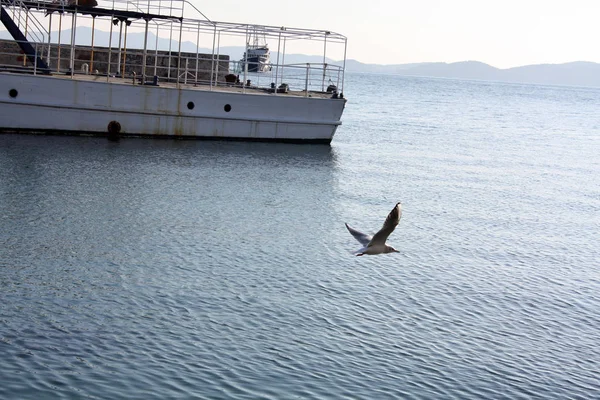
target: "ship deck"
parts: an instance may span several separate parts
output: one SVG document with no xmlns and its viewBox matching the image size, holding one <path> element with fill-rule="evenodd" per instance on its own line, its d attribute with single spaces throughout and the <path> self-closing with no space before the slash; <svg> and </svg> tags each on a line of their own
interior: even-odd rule
<svg viewBox="0 0 600 400">
<path fill-rule="evenodd" d="M 209 91 L 233 93 L 276 96 L 303 97 L 322 98 L 324 99 L 331 98 L 333 94 L 331 93 L 315 91 L 308 91 L 308 96 L 306 91 L 290 90 L 284 93 L 280 92 L 274 93 L 273 89 L 268 89 L 256 86 L 244 86 L 240 84 L 229 84 L 220 82 L 216 85 L 211 85 L 208 83 L 182 83 L 163 81 L 159 81 L 157 86 L 147 82 L 144 86 L 155 87 L 155 86 L 176 89 L 176 88 L 188 90 Z M 102 75 L 86 74 L 74 74 L 54 73 L 49 75 L 39 75 L 59 79 L 72 79 L 81 81 L 127 85 L 143 85 L 140 81 L 139 77 L 134 81 L 133 77 L 128 78 L 112 77 L 108 78 Z"/>
<path fill-rule="evenodd" d="M 158 76 L 158 86 L 193 90 L 300 97 L 330 98 L 336 93 L 343 94 L 346 51 L 346 38 L 336 32 L 279 26 L 244 24 L 210 20 L 187 0 L 164 0 L 158 3 L 153 0 L 0 0 L 3 21 L 14 41 L 0 41 L 0 70 L 48 75 L 54 78 L 128 84 L 142 84 L 138 78 L 144 73 L 146 82 Z M 240 48 L 247 55 L 252 46 L 250 37 L 260 37 L 265 43 L 266 61 L 240 58 Z M 72 22 L 70 35 L 61 34 L 65 29 L 67 21 Z M 278 56 L 269 58 L 268 40 Z M 264 67 L 258 75 L 255 69 L 264 62 Z M 236 83 L 231 83 L 231 74 L 238 79 Z M 301 54 L 320 54 L 317 58 Z"/>
</svg>

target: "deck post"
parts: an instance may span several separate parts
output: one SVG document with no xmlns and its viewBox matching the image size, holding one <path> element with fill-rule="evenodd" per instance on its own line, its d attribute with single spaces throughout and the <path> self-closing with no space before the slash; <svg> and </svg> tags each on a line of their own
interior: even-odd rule
<svg viewBox="0 0 600 400">
<path fill-rule="evenodd" d="M 244 75 L 242 84 L 244 94 L 245 92 L 246 84 L 247 80 L 248 68 L 248 55 L 249 39 L 249 35 L 248 26 L 246 29 L 246 45 L 244 55 L 244 69 L 243 73 Z"/>
<path fill-rule="evenodd" d="M 145 83 L 146 79 L 146 72 L 147 52 L 147 45 L 148 31 L 149 19 L 145 18 L 145 28 L 144 45 L 143 54 L 142 71 L 141 76 L 142 74 L 142 83 Z"/>
<path fill-rule="evenodd" d="M 185 4 L 185 2 L 182 2 L 181 15 L 179 19 L 180 28 L 179 37 L 178 55 L 177 68 L 177 88 L 180 88 L 180 74 L 182 59 L 181 48 L 182 50 L 182 39 L 183 23 L 184 19 L 183 19 Z M 187 63 L 186 65 L 186 80 L 187 78 Z"/>
<path fill-rule="evenodd" d="M 157 76 L 158 56 L 158 42 L 160 29 L 159 24 L 155 22 L 157 30 L 156 34 L 155 47 L 155 53 L 154 72 L 153 76 Z M 161 1 L 159 0 L 158 10 L 158 14 L 160 15 L 161 5 Z"/>
<path fill-rule="evenodd" d="M 285 63 L 286 42 L 286 37 L 284 37 L 283 51 L 282 58 L 282 64 L 280 80 L 283 84 L 284 69 Z"/>
<path fill-rule="evenodd" d="M 340 89 L 340 93 L 343 93 L 344 86 L 345 72 L 346 59 L 347 43 L 347 39 L 345 39 L 344 42 L 344 57 L 342 73 L 342 81 Z"/>
<path fill-rule="evenodd" d="M 123 20 L 119 19 L 120 24 L 119 33 L 118 53 L 117 71 L 117 75 L 120 74 L 121 68 L 121 63 L 122 45 L 121 47 L 122 42 Z"/>
<path fill-rule="evenodd" d="M 127 43 L 127 35 L 128 27 L 131 23 L 131 21 L 127 20 L 125 20 L 125 30 L 124 34 L 123 51 L 123 56 L 122 69 L 121 78 L 125 78 L 126 65 Z"/>
<path fill-rule="evenodd" d="M 275 83 L 274 94 L 277 95 L 278 82 L 279 66 L 280 49 L 281 41 L 281 32 L 279 32 L 278 45 L 277 56 L 277 60 L 275 78 Z M 283 28 L 284 27 L 280 28 L 283 29 Z"/>
<path fill-rule="evenodd" d="M 50 56 L 51 50 L 51 38 L 52 18 L 52 13 L 50 13 L 49 16 L 49 20 L 48 39 L 47 63 L 50 68 L 51 58 L 50 60 L 51 54 Z"/>
<path fill-rule="evenodd" d="M 216 66 L 215 69 L 216 69 L 215 74 L 215 86 L 218 86 L 218 78 L 220 59 L 220 31 L 218 34 L 217 54 Z"/>
<path fill-rule="evenodd" d="M 110 28 L 109 39 L 108 58 L 107 75 L 107 82 L 109 82 L 110 76 L 111 64 L 112 46 L 113 26 L 115 23 L 114 15 L 112 15 L 111 18 Z M 116 20 L 116 23 L 118 23 L 118 20 Z"/>
<path fill-rule="evenodd" d="M 61 39 L 62 19 L 63 14 L 61 11 L 59 14 L 59 25 L 58 34 L 57 55 L 57 72 L 60 72 L 61 66 Z"/>
<path fill-rule="evenodd" d="M 308 86 L 309 78 L 310 64 L 308 63 L 306 63 L 306 70 L 305 87 L 305 97 L 308 97 Z"/>
<path fill-rule="evenodd" d="M 74 75 L 75 59 L 75 51 L 76 29 L 76 20 L 77 14 L 77 10 L 73 13 L 72 18 L 72 25 L 71 38 L 70 65 L 70 73 L 72 79 Z"/>
<path fill-rule="evenodd" d="M 91 75 L 93 73 L 94 53 L 94 45 L 95 25 L 95 17 L 97 17 L 93 15 L 92 18 L 92 25 L 91 44 L 90 64 L 90 66 L 89 70 Z"/>
<path fill-rule="evenodd" d="M 28 29 L 28 23 L 29 9 L 26 9 L 25 12 L 26 15 L 25 20 L 25 24 L 24 35 L 26 41 Z M 27 57 L 23 57 L 23 66 L 26 66 L 27 61 Z"/>
<path fill-rule="evenodd" d="M 195 84 L 196 86 L 198 82 L 198 78 L 199 58 L 199 48 L 200 28 L 200 21 L 198 21 L 197 40 L 196 58 L 195 75 Z"/>
<path fill-rule="evenodd" d="M 154 71 L 154 76 L 157 76 L 158 56 L 158 47 L 159 29 L 160 29 L 158 23 L 157 25 L 157 30 L 155 44 L 155 52 Z"/>
<path fill-rule="evenodd" d="M 327 40 L 327 36 L 331 33 L 328 31 L 325 32 L 324 40 L 324 44 L 323 63 L 323 70 L 322 85 L 322 89 L 321 91 L 325 92 L 325 86 L 324 88 L 326 73 L 326 65 L 327 67 L 326 60 L 326 54 Z"/>
<path fill-rule="evenodd" d="M 170 81 L 171 73 L 171 68 L 172 48 L 172 35 L 173 27 L 173 23 L 171 20 L 170 25 L 170 38 L 169 42 L 168 59 L 168 66 L 167 77 L 167 81 Z"/>
<path fill-rule="evenodd" d="M 216 24 L 214 27 L 213 36 L 213 43 L 211 61 L 211 66 L 210 85 L 210 89 L 212 92 L 213 84 L 214 71 L 215 51 L 216 29 Z"/>
<path fill-rule="evenodd" d="M 182 38 L 183 22 L 183 18 L 182 20 L 181 18 L 180 23 L 179 41 L 178 52 L 177 73 L 177 86 L 179 87 L 180 78 L 181 62 L 181 54 Z"/>
</svg>

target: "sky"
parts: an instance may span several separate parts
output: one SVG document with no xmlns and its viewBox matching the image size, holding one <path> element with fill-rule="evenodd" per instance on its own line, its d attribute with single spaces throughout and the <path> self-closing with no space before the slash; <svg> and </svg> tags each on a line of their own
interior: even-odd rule
<svg viewBox="0 0 600 400">
<path fill-rule="evenodd" d="M 454 62 L 472 60 L 484 62 L 499 68 L 508 68 L 522 65 L 579 61 L 600 62 L 600 0 L 374 0 L 293 0 L 259 1 L 221 0 L 212 2 L 189 0 L 211 20 L 329 30 L 345 35 L 348 39 L 347 58 L 371 64 L 399 64 L 419 62 Z"/>
</svg>

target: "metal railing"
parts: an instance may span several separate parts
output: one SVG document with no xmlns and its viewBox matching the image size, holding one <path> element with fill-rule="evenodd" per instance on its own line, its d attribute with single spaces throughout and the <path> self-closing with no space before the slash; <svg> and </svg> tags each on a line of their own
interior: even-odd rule
<svg viewBox="0 0 600 400">
<path fill-rule="evenodd" d="M 122 79 L 144 84 L 162 82 L 180 85 L 208 86 L 210 90 L 221 87 L 239 87 L 243 92 L 259 90 L 275 94 L 295 92 L 309 97 L 313 93 L 335 93 L 343 90 L 346 49 L 346 37 L 331 32 L 290 28 L 217 22 L 209 20 L 188 2 L 175 0 L 144 0 L 140 1 L 98 0 L 98 7 L 79 10 L 68 2 L 0 0 L 2 6 L 10 8 L 20 28 L 27 31 L 27 38 L 35 48 L 35 55 L 44 54 L 54 73 L 66 72 L 73 77 L 82 74 L 104 77 L 108 81 Z M 232 59 L 223 53 L 235 51 L 230 45 L 237 36 L 243 43 L 236 49 L 248 49 L 249 33 L 257 31 L 277 44 L 277 61 L 269 64 L 268 72 L 254 73 L 248 70 L 248 61 L 238 54 Z M 284 63 L 286 48 L 301 40 L 323 43 L 323 63 Z M 7 70 L 16 67 L 20 61 L 18 47 L 13 48 L 2 46 L 0 50 L 0 68 Z M 340 63 L 331 63 L 326 55 L 332 44 L 341 45 L 343 51 Z M 181 18 L 185 8 L 201 14 L 202 19 L 191 20 Z M 66 17 L 70 19 L 71 35 L 65 39 L 63 21 Z M 22 64 L 28 66 L 36 73 L 39 66 L 23 58 Z M 39 20 L 42 16 L 47 18 L 48 30 Z M 58 33 L 51 30 L 58 24 Z M 88 31 L 91 25 L 91 43 Z M 98 35 L 104 38 L 98 42 Z M 53 13 L 58 21 L 52 19 Z"/>
<path fill-rule="evenodd" d="M 40 43 L 45 43 L 50 34 L 37 18 L 36 13 L 32 13 L 22 0 L 0 0 L 0 5 L 6 9 L 11 10 L 11 15 L 13 20 L 29 41 Z"/>
</svg>

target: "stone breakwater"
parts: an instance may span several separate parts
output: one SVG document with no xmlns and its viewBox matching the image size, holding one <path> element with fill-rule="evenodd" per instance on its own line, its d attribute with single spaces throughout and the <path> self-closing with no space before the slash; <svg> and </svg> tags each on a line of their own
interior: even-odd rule
<svg viewBox="0 0 600 400">
<path fill-rule="evenodd" d="M 174 81 L 180 75 L 180 81 L 184 80 L 187 73 L 187 81 L 193 81 L 197 71 L 197 81 L 210 81 L 212 67 L 219 82 L 225 80 L 224 76 L 229 73 L 229 55 L 223 55 L 215 56 L 214 64 L 211 54 L 182 53 L 179 57 L 177 52 L 147 50 L 145 75 L 149 77 L 156 75 L 160 78 L 169 78 Z M 108 70 L 108 61 L 110 53 L 110 75 L 118 75 L 124 72 L 124 76 L 131 76 L 134 72 L 138 76 L 143 75 L 143 49 L 123 49 L 113 48 L 109 51 L 108 47 L 94 46 L 76 46 L 74 69 L 78 72 L 86 72 L 93 74 L 106 75 Z M 51 43 L 49 52 L 47 44 L 38 44 L 32 43 L 53 71 L 69 72 L 71 45 Z M 22 53 L 20 48 L 16 42 L 11 40 L 0 40 L 0 67 L 8 68 L 22 66 L 33 66 Z"/>
</svg>

